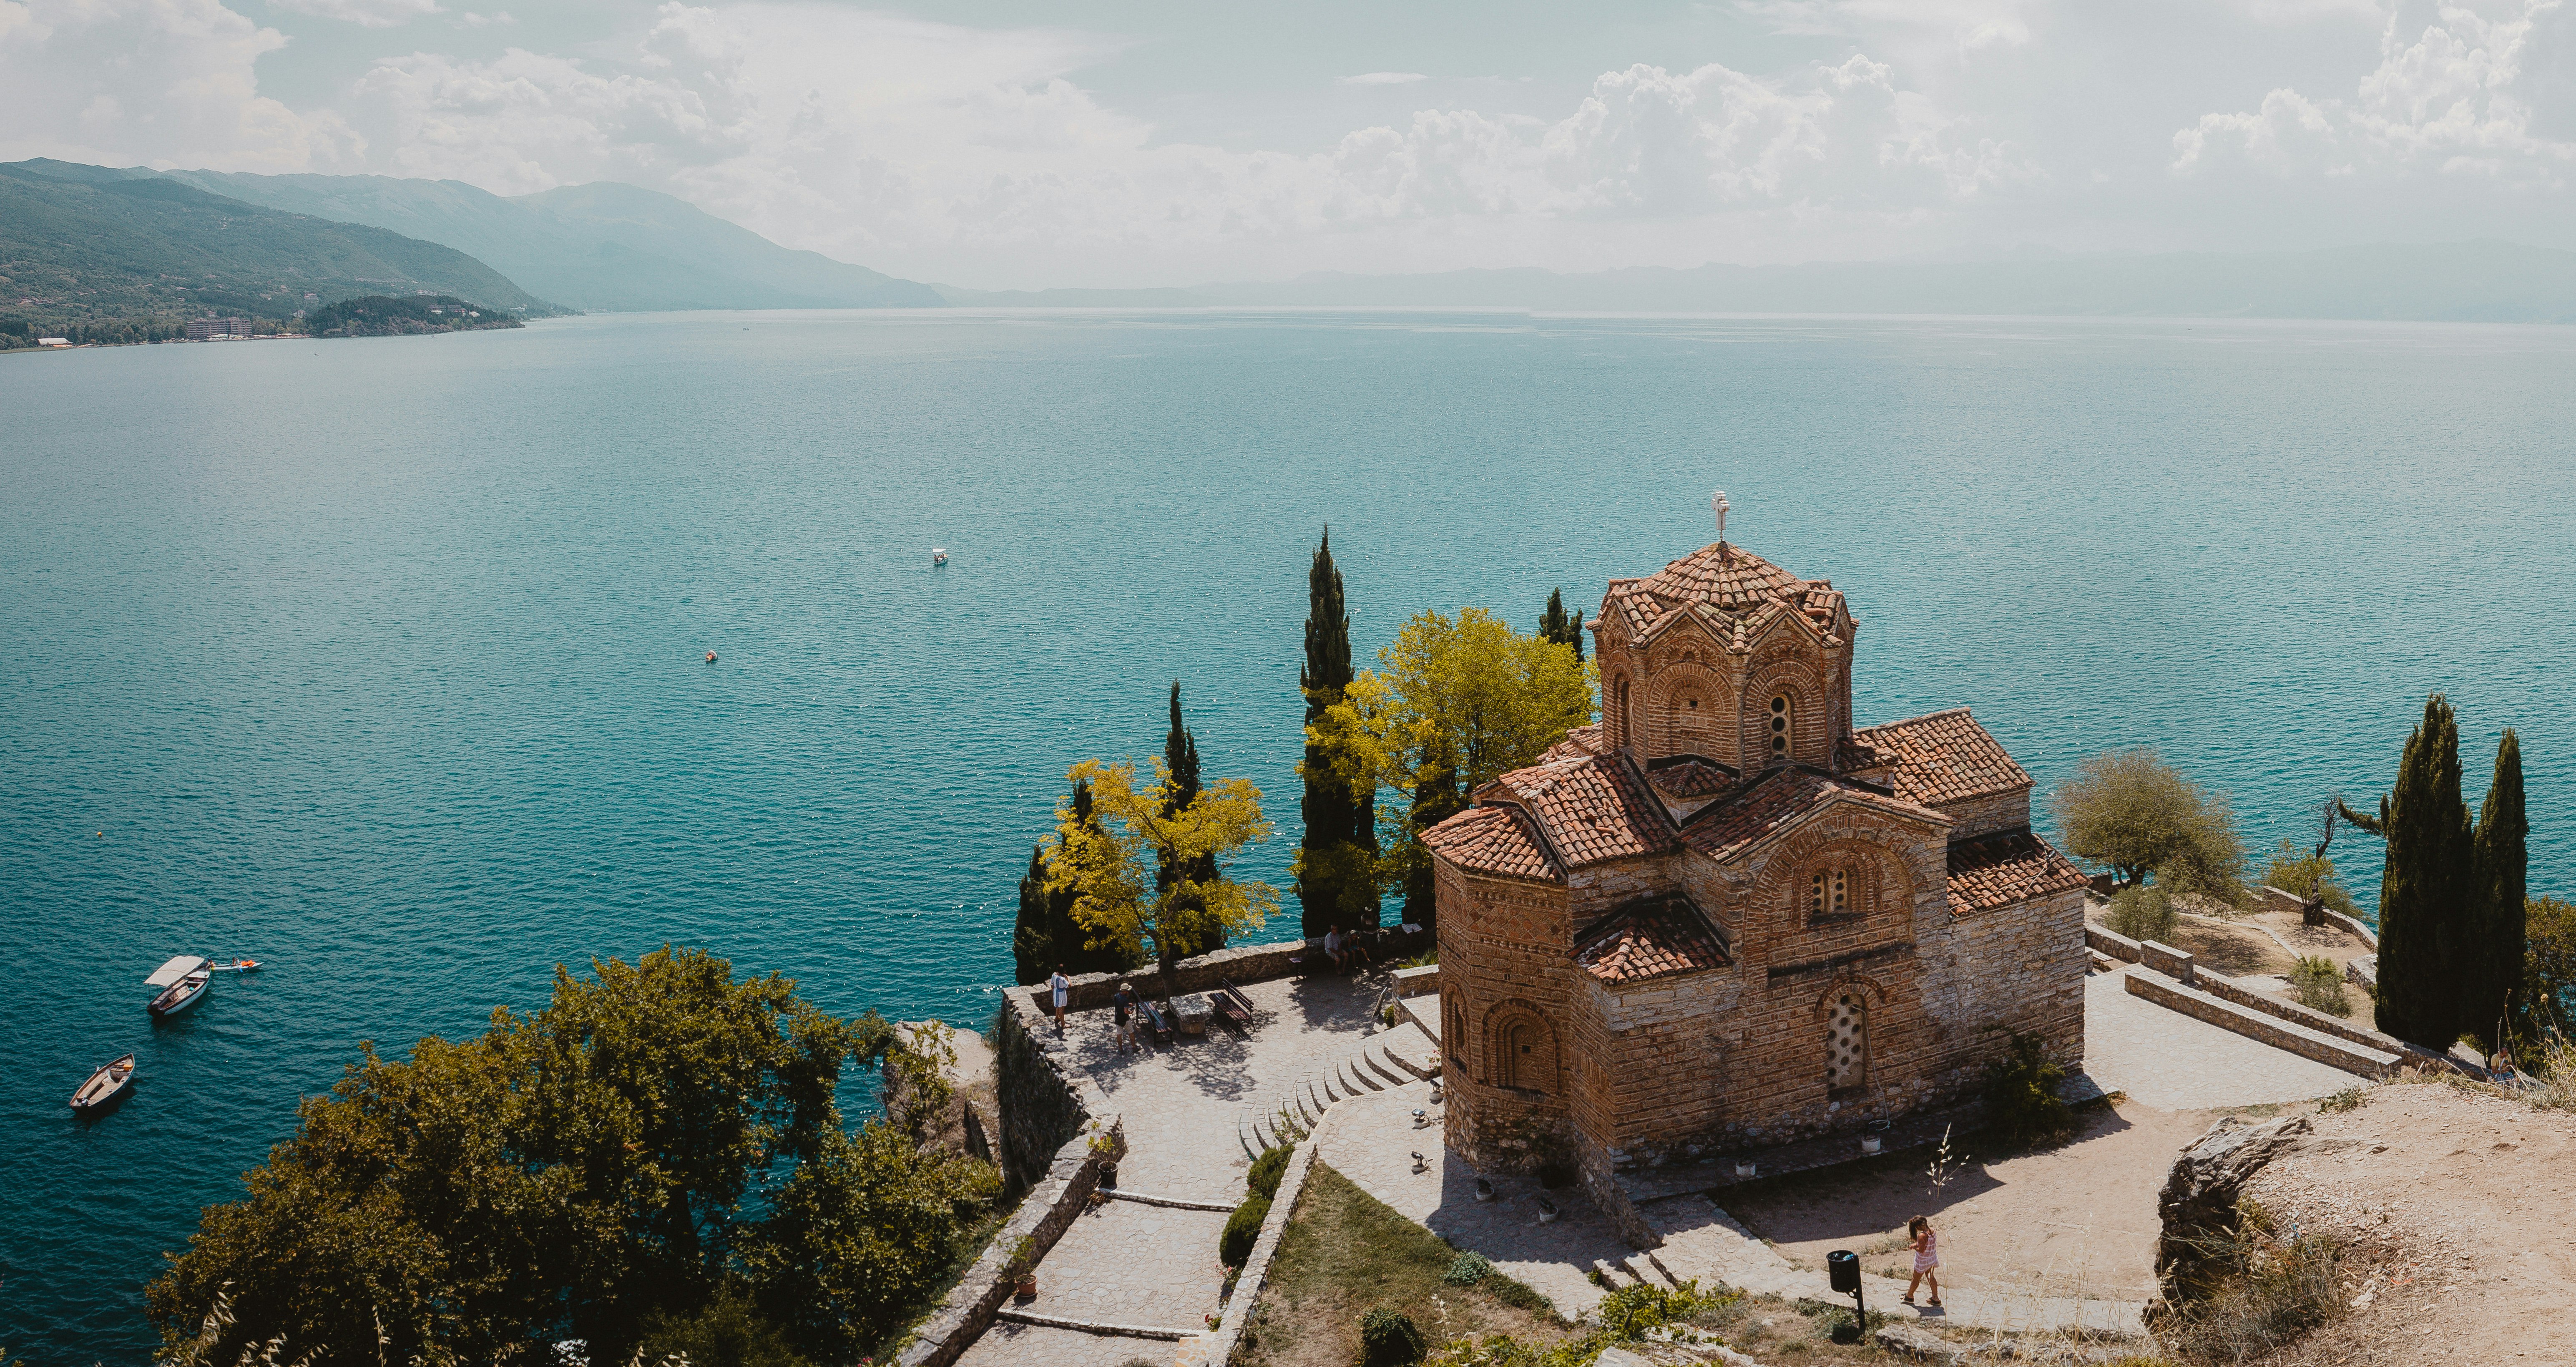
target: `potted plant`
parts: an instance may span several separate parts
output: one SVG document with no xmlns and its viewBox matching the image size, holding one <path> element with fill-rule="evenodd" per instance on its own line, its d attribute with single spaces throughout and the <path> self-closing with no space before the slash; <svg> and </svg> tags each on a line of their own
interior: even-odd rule
<svg viewBox="0 0 2576 1367">
<path fill-rule="evenodd" d="M 1037 1251 L 1034 1235 L 1023 1235 L 1013 1247 L 1012 1265 L 1018 1270 L 1015 1281 L 1015 1296 L 1023 1302 L 1033 1299 L 1037 1292 L 1037 1282 L 1034 1267 Z"/>
</svg>

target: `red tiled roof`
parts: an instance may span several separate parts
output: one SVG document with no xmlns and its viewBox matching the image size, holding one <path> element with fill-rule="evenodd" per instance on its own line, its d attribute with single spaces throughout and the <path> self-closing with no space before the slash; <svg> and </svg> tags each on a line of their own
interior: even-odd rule
<svg viewBox="0 0 2576 1367">
<path fill-rule="evenodd" d="M 1599 980 L 1610 983 L 1633 983 L 1665 976 L 1726 967 L 1732 962 L 1708 922 L 1686 898 L 1669 897 L 1622 907 L 1586 931 L 1573 950 L 1576 962 Z"/>
<path fill-rule="evenodd" d="M 1895 751 L 1880 749 L 1855 738 L 1845 738 L 1838 743 L 1838 770 L 1846 772 L 1892 766 L 1897 762 Z"/>
<path fill-rule="evenodd" d="M 1932 806 L 2031 787 L 2033 781 L 1994 738 L 1973 720 L 1968 709 L 1960 708 L 1859 730 L 1853 739 L 1894 759 L 1892 785 L 1898 797 Z"/>
<path fill-rule="evenodd" d="M 1895 815 L 1947 824 L 1949 817 L 1918 804 L 1889 797 L 1855 783 L 1791 765 L 1769 770 L 1734 797 L 1701 810 L 1681 830 L 1682 839 L 1693 848 L 1722 863 L 1838 795 Z"/>
<path fill-rule="evenodd" d="M 1997 908 L 2048 894 L 2086 886 L 2088 879 L 2048 843 L 2025 828 L 1951 845 L 1948 852 L 1948 893 L 1953 916 Z"/>
<path fill-rule="evenodd" d="M 1676 763 L 1661 764 L 1649 769 L 1648 780 L 1655 790 L 1669 797 L 1683 799 L 1714 796 L 1737 782 L 1734 773 L 1722 766 L 1698 759 L 1686 759 Z"/>
<path fill-rule="evenodd" d="M 1571 868 L 1670 848 L 1674 832 L 1661 807 L 1624 756 L 1614 754 L 1557 760 L 1506 773 L 1475 795 L 1480 803 L 1506 802 L 1520 807 L 1537 822 L 1555 853 Z"/>
<path fill-rule="evenodd" d="M 1597 724 L 1570 729 L 1563 740 L 1542 754 L 1540 763 L 1602 753 L 1605 748 L 1602 742 L 1602 727 Z"/>
<path fill-rule="evenodd" d="M 1673 562 L 1651 577 L 1610 581 L 1603 611 L 1621 616 L 1631 639 L 1643 640 L 1680 615 L 1696 617 L 1734 651 L 1749 649 L 1748 630 L 1771 605 L 1802 616 L 1830 634 L 1844 600 L 1827 580 L 1806 581 L 1741 548 L 1721 541 Z"/>
<path fill-rule="evenodd" d="M 1475 807 L 1454 816 L 1423 832 L 1422 843 L 1429 849 L 1465 869 L 1494 875 L 1555 882 L 1559 877 L 1552 860 L 1523 814 L 1507 807 Z"/>
</svg>

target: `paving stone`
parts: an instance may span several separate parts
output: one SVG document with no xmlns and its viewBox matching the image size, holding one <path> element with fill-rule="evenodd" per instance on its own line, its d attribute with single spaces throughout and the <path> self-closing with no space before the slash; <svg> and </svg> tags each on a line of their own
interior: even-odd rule
<svg viewBox="0 0 2576 1367">
<path fill-rule="evenodd" d="M 984 1333 L 958 1361 L 957 1367 L 1117 1367 L 1138 1358 L 1157 1365 L 1174 1362 L 1177 1345 L 1168 1341 L 1097 1335 L 1049 1327 L 999 1322 Z"/>
<path fill-rule="evenodd" d="M 2346 1071 L 2296 1055 L 2127 993 L 2122 972 L 2092 974 L 2086 981 L 2086 1024 L 2084 1072 L 2106 1089 L 2124 1091 L 2135 1101 L 2164 1110 L 2216 1109 L 2314 1098 L 2343 1090 L 2361 1080 Z"/>
<path fill-rule="evenodd" d="M 1114 1201 L 1092 1206 L 1080 1215 L 1038 1266 L 1040 1295 L 1028 1308 L 1050 1315 L 1099 1322 L 1205 1331 L 1204 1315 L 1219 1310 L 1224 1272 L 1216 1253 L 1227 1215 Z"/>
</svg>

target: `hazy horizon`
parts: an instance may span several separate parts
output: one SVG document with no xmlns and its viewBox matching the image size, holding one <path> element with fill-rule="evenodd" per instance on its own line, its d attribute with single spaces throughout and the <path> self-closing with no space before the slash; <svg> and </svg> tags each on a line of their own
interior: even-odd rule
<svg viewBox="0 0 2576 1367">
<path fill-rule="evenodd" d="M 903 277 L 980 289 L 1163 286 L 1524 266 L 1574 274 L 1640 266 L 1993 258 L 2027 246 L 2068 253 L 2272 250 L 2479 238 L 2576 248 L 2576 12 L 2559 0 L 2244 0 L 2129 12 L 2025 0 L 1743 0 L 1721 5 L 1627 5 L 1566 17 L 1537 6 L 1215 12 L 1158 4 L 1047 6 L 1004 0 L 892 9 L 809 3 L 560 3 L 489 10 L 441 0 L 0 0 L 0 78 L 22 94 L 0 132 L 0 155 L 177 169 L 455 179 L 505 196 L 606 179 L 673 194 L 778 242 Z"/>
</svg>

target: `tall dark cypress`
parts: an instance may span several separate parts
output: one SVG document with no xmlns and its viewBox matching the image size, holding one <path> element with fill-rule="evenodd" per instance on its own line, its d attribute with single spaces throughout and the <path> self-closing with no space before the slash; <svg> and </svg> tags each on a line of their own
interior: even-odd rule
<svg viewBox="0 0 2576 1367">
<path fill-rule="evenodd" d="M 1171 686 L 1169 701 L 1170 727 L 1165 746 L 1165 765 L 1170 776 L 1163 812 L 1168 816 L 1186 809 L 1202 791 L 1201 765 L 1194 737 L 1181 720 L 1180 685 L 1176 679 Z M 1223 922 L 1200 906 L 1179 916 L 1165 930 L 1172 941 L 1170 957 L 1176 959 L 1210 952 L 1225 946 Z M 1220 873 L 1213 855 L 1202 855 L 1185 870 L 1158 856 L 1157 893 L 1167 893 L 1178 882 L 1210 883 Z"/>
<path fill-rule="evenodd" d="M 2474 845 L 2474 886 L 2483 921 L 2477 981 L 2466 995 L 2464 1028 L 2477 1034 L 2489 1052 L 2497 1048 L 2515 1012 L 2515 998 L 2522 984 L 2526 950 L 2527 840 L 2528 834 L 2518 737 L 2509 727 L 2500 741 L 2491 785 L 2477 821 Z"/>
<path fill-rule="evenodd" d="M 1568 645 L 1572 648 L 1578 662 L 1584 658 L 1583 627 L 1582 615 L 1579 611 L 1571 614 L 1563 606 L 1561 588 L 1552 591 L 1542 618 L 1539 631 L 1539 638 Z"/>
<path fill-rule="evenodd" d="M 1310 567 L 1310 613 L 1305 626 L 1305 662 L 1300 675 L 1307 727 L 1319 722 L 1327 708 L 1341 701 L 1354 676 L 1343 579 L 1331 556 L 1327 526 Z M 1374 794 L 1352 794 L 1340 785 L 1308 778 L 1301 796 L 1301 850 L 1309 860 L 1347 868 L 1353 850 L 1373 859 L 1380 853 L 1375 829 Z M 1373 883 L 1311 873 L 1297 878 L 1303 935 L 1316 938 L 1332 928 L 1373 927 L 1378 921 Z M 1309 773 L 1323 769 L 1322 752 L 1310 743 L 1304 751 Z"/>
<path fill-rule="evenodd" d="M 1018 984 L 1027 985 L 1044 982 L 1058 961 L 1049 918 L 1050 899 L 1045 887 L 1046 877 L 1042 856 L 1042 845 L 1034 845 L 1028 872 L 1019 884 L 1019 906 L 1012 943 Z"/>
<path fill-rule="evenodd" d="M 2382 804 L 2387 853 L 2380 904 L 2379 984 L 2376 1019 L 2379 1030 L 2439 1050 L 2448 1048 L 2470 1021 L 2472 1009 L 2464 999 L 2464 967 L 2481 958 L 2485 917 L 2476 903 L 2473 833 L 2461 793 L 2456 719 L 2443 694 L 2429 696 L 2422 721 L 2407 742 L 2393 790 Z"/>
</svg>

